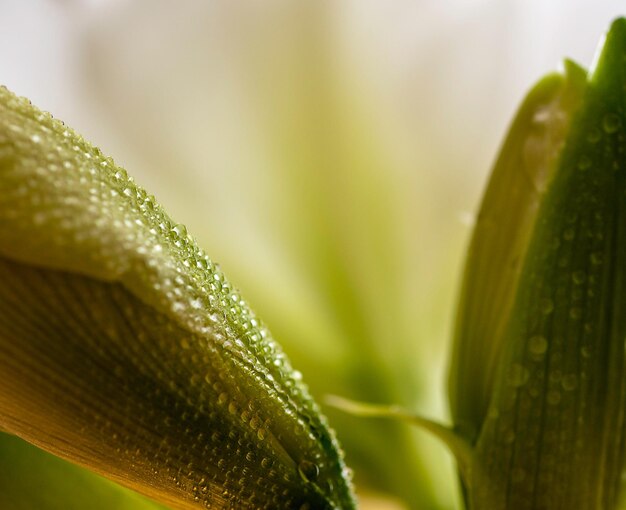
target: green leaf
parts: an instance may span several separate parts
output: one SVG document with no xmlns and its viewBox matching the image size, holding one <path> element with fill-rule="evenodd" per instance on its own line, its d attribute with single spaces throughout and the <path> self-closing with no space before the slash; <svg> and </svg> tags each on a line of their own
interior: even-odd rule
<svg viewBox="0 0 626 510">
<path fill-rule="evenodd" d="M 626 402 L 626 359 L 623 340 L 626 336 L 626 212 L 624 205 L 626 194 L 626 131 L 626 20 L 620 19 L 613 23 L 596 66 L 589 78 L 581 104 L 572 121 L 553 178 L 543 197 L 524 259 L 508 322 L 502 337 L 492 384 L 487 388 L 488 410 L 479 430 L 472 476 L 467 484 L 471 509 L 543 509 L 548 508 L 617 509 L 624 457 Z"/>
<path fill-rule="evenodd" d="M 349 509 L 355 504 L 338 444 L 300 378 L 260 320 L 181 225 L 172 222 L 157 203 L 120 168 L 68 128 L 4 89 L 0 89 L 0 426 L 57 455 L 80 464 L 175 508 L 272 508 Z"/>
<path fill-rule="evenodd" d="M 479 213 L 468 252 L 456 324 L 455 340 L 450 371 L 449 394 L 455 428 L 470 441 L 474 441 L 484 419 L 503 342 L 503 333 L 509 318 L 522 263 L 537 216 L 538 207 L 552 179 L 573 114 L 579 106 L 586 84 L 586 72 L 571 61 L 565 61 L 563 74 L 554 73 L 543 78 L 530 92 L 521 106 L 507 136 L 493 170 Z"/>
</svg>

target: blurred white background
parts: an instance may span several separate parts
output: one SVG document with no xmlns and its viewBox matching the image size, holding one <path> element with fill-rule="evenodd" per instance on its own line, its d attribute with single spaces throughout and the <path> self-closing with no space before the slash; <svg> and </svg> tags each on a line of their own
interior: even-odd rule
<svg viewBox="0 0 626 510">
<path fill-rule="evenodd" d="M 158 198 L 176 220 L 186 225 L 269 325 L 319 400 L 329 392 L 381 403 L 397 403 L 431 417 L 446 421 L 445 374 L 457 287 L 472 216 L 505 129 L 523 95 L 538 78 L 556 68 L 565 55 L 589 67 L 600 36 L 625 5 L 620 1 L 540 0 L 346 1 L 224 0 L 167 2 L 163 0 L 32 0 L 28 2 L 0 1 L 0 83 L 66 122 L 110 155 Z M 443 449 L 420 433 L 349 417 L 325 408 L 345 447 L 366 507 L 450 508 L 458 507 L 453 468 Z"/>
</svg>

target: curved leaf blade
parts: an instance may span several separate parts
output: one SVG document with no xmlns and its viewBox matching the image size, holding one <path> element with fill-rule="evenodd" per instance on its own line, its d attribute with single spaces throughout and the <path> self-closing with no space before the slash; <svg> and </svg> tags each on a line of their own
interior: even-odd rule
<svg viewBox="0 0 626 510">
<path fill-rule="evenodd" d="M 521 106 L 507 136 L 493 170 L 480 209 L 468 252 L 458 309 L 449 380 L 449 397 L 453 421 L 458 432 L 471 442 L 475 441 L 486 413 L 497 367 L 504 340 L 504 330 L 509 319 L 522 264 L 537 217 L 539 205 L 553 177 L 560 153 L 574 113 L 579 106 L 586 84 L 586 72 L 571 61 L 565 61 L 563 74 L 554 73 L 545 77 L 531 90 Z"/>
<path fill-rule="evenodd" d="M 473 485 L 472 508 L 513 509 L 538 509 L 543 508 L 618 509 L 626 433 L 626 360 L 624 351 L 626 291 L 626 218 L 624 204 L 626 181 L 624 153 L 626 145 L 626 96 L 623 86 L 626 79 L 626 20 L 620 19 L 612 24 L 597 65 L 590 76 L 581 107 L 573 119 L 552 185 L 543 200 L 519 282 L 519 286 L 506 332 L 490 406 L 477 443 L 475 472 L 489 482 Z"/>
<path fill-rule="evenodd" d="M 354 502 L 339 446 L 314 402 L 271 335 L 215 265 L 180 225 L 173 223 L 156 202 L 121 169 L 69 129 L 4 89 L 0 89 L 0 272 L 0 426 L 56 454 L 86 466 L 175 508 L 215 507 L 220 508 L 353 508 Z"/>
</svg>

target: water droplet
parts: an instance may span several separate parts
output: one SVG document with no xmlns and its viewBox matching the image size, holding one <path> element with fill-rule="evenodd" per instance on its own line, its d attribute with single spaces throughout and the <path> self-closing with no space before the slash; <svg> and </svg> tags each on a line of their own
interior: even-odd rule
<svg viewBox="0 0 626 510">
<path fill-rule="evenodd" d="M 549 380 L 551 384 L 555 384 L 560 382 L 563 376 L 562 372 L 559 370 L 552 370 L 549 374 Z"/>
<path fill-rule="evenodd" d="M 566 375 L 562 378 L 561 383 L 562 388 L 566 391 L 573 391 L 577 386 L 577 378 L 575 374 L 570 374 Z"/>
<path fill-rule="evenodd" d="M 187 235 L 187 230 L 185 226 L 181 224 L 176 224 L 172 229 L 173 232 L 177 235 L 182 238 L 185 238 Z"/>
<path fill-rule="evenodd" d="M 114 177 L 117 180 L 127 180 L 128 178 L 128 176 L 125 170 L 121 169 L 119 169 L 119 170 L 115 172 Z"/>
<path fill-rule="evenodd" d="M 529 377 L 529 373 L 528 369 L 517 363 L 512 365 L 507 378 L 509 385 L 513 387 L 520 387 L 524 385 L 528 381 Z"/>
<path fill-rule="evenodd" d="M 620 129 L 621 125 L 621 119 L 617 114 L 613 113 L 609 113 L 604 117 L 602 125 L 604 130 L 607 134 L 612 134 L 616 132 Z"/>
<path fill-rule="evenodd" d="M 590 259 L 592 264 L 594 265 L 598 265 L 602 264 L 603 259 L 603 255 L 602 252 L 595 252 L 591 254 Z"/>
<path fill-rule="evenodd" d="M 259 416 L 254 416 L 250 419 L 249 424 L 252 429 L 253 430 L 257 430 L 259 427 L 261 423 L 261 420 L 257 417 Z"/>
<path fill-rule="evenodd" d="M 586 278 L 586 275 L 584 271 L 575 271 L 572 275 L 572 279 L 575 284 L 580 285 L 584 283 Z"/>
<path fill-rule="evenodd" d="M 535 335 L 530 338 L 528 342 L 528 348 L 531 353 L 537 355 L 542 355 L 546 352 L 548 347 L 548 343 L 547 339 L 543 336 L 539 335 Z"/>
<path fill-rule="evenodd" d="M 582 309 L 579 307 L 572 307 L 570 310 L 569 314 L 570 318 L 575 320 L 580 319 L 580 318 L 582 315 Z"/>
<path fill-rule="evenodd" d="M 306 460 L 302 460 L 298 465 L 298 471 L 302 479 L 307 482 L 311 482 L 316 480 L 319 475 L 319 467 L 314 463 Z"/>
</svg>

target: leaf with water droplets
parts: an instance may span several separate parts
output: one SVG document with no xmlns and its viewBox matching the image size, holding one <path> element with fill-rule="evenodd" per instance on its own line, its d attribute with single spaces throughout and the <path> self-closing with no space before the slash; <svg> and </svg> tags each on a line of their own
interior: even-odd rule
<svg viewBox="0 0 626 510">
<path fill-rule="evenodd" d="M 55 454 L 92 469 L 175 508 L 275 508 L 346 509 L 355 507 L 347 473 L 337 442 L 304 385 L 268 331 L 217 267 L 195 243 L 183 226 L 172 221 L 151 196 L 133 182 L 126 172 L 65 126 L 2 88 L 0 92 L 0 426 Z"/>
<path fill-rule="evenodd" d="M 572 508 L 593 510 L 619 508 L 626 439 L 626 357 L 624 349 L 626 334 L 626 224 L 626 131 L 626 20 L 620 19 L 612 25 L 595 68 L 591 73 L 556 158 L 554 175 L 540 201 L 535 223 L 530 229 L 519 276 L 510 292 L 510 311 L 505 314 L 501 333 L 491 328 L 484 342 L 499 342 L 491 382 L 478 389 L 487 408 L 479 413 L 472 467 L 466 486 L 470 508 L 495 510 L 518 509 Z M 503 310 L 497 302 L 494 310 Z"/>
<path fill-rule="evenodd" d="M 580 103 L 585 86 L 586 72 L 573 63 L 566 60 L 563 74 L 551 74 L 540 81 L 530 92 L 521 107 L 510 129 L 492 173 L 480 210 L 468 253 L 456 325 L 455 342 L 450 372 L 449 391 L 452 415 L 457 431 L 469 440 L 474 440 L 483 421 L 489 402 L 490 391 L 503 341 L 503 331 L 509 316 L 522 263 L 537 216 L 538 206 L 553 176 L 560 152 L 573 115 Z M 552 305 L 549 300 L 542 304 L 547 309 Z"/>
</svg>

